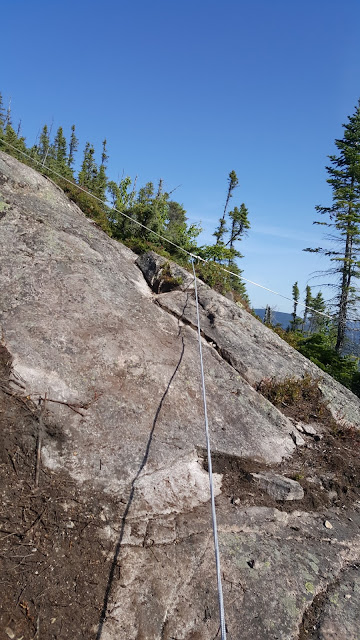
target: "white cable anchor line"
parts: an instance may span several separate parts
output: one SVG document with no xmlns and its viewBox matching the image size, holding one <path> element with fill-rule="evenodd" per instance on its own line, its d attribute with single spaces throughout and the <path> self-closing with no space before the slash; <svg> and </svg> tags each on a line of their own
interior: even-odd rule
<svg viewBox="0 0 360 640">
<path fill-rule="evenodd" d="M 109 206 L 105 201 L 90 192 L 76 183 L 63 176 L 51 168 L 44 166 L 42 163 L 3 139 L 3 136 L 0 135 L 0 140 L 4 145 L 10 147 L 39 166 L 42 171 L 47 170 L 66 182 L 102 204 L 108 209 L 121 215 L 140 227 L 146 230 L 160 239 L 178 249 L 191 258 L 202 262 L 206 264 L 212 264 L 212 261 L 205 259 L 198 255 L 190 252 L 157 232 L 154 231 L 142 223 L 114 207 Z M 239 279 L 271 293 L 293 303 L 293 299 L 256 282 L 239 275 L 227 269 L 219 263 L 218 266 L 222 271 Z M 328 319 L 333 319 L 331 315 L 319 311 L 298 301 L 298 306 L 313 312 Z M 345 322 L 358 322 L 354 319 L 349 319 Z"/>
<path fill-rule="evenodd" d="M 225 616 L 222 586 L 220 560 L 220 556 L 218 540 L 217 524 L 213 481 L 211 451 L 207 410 L 206 392 L 203 361 L 201 335 L 197 285 L 197 281 L 193 257 L 192 262 L 194 280 L 194 284 L 196 307 L 199 350 L 203 403 L 204 409 L 205 429 L 207 452 L 209 481 L 211 502 L 212 522 L 216 567 L 218 595 L 221 635 L 221 640 L 226 640 L 226 631 Z"/>
</svg>

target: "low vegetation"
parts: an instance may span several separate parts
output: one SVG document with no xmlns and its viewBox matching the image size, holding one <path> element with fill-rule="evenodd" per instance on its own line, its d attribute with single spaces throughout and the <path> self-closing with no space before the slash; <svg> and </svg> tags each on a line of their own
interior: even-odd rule
<svg viewBox="0 0 360 640">
<path fill-rule="evenodd" d="M 306 373 L 302 378 L 288 377 L 280 381 L 273 378 L 266 378 L 259 383 L 257 390 L 273 404 L 282 410 L 284 414 L 306 423 L 325 420 L 332 423 L 332 418 L 319 388 L 319 379 L 315 379 Z"/>
</svg>

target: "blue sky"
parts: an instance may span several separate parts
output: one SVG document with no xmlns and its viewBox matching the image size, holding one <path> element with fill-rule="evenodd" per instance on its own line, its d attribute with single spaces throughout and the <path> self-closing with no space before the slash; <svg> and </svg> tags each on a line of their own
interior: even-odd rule
<svg viewBox="0 0 360 640">
<path fill-rule="evenodd" d="M 202 242 L 210 242 L 224 205 L 229 171 L 236 170 L 240 183 L 231 204 L 246 203 L 252 228 L 239 248 L 245 256 L 241 263 L 245 277 L 290 296 L 295 279 L 303 292 L 312 272 L 328 266 L 327 262 L 301 249 L 321 244 L 321 230 L 311 224 L 317 217 L 313 206 L 330 202 L 331 192 L 326 183 L 327 154 L 334 152 L 334 139 L 342 136 L 342 126 L 360 98 L 360 5 L 357 0 L 330 1 L 248 0 L 184 0 L 82 1 L 4 0 L 2 7 L 2 57 L 0 90 L 7 101 L 11 96 L 14 123 L 20 118 L 29 145 L 45 122 L 67 129 L 75 122 L 82 148 L 88 138 L 100 151 L 103 138 L 108 138 L 110 177 L 138 175 L 139 184 L 163 178 L 167 190 L 179 186 L 173 197 L 183 204 L 190 220 L 203 223 Z M 270 304 L 282 311 L 290 311 L 291 304 L 249 285 L 248 292 L 254 308 Z"/>
</svg>

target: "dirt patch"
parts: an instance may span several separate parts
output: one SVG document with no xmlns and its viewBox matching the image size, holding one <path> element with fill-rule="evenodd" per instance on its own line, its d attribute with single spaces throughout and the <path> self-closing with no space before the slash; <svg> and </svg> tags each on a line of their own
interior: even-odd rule
<svg viewBox="0 0 360 640">
<path fill-rule="evenodd" d="M 318 441 L 309 438 L 305 446 L 299 447 L 291 458 L 271 467 L 259 464 L 243 459 L 221 454 L 212 454 L 213 472 L 223 474 L 222 493 L 229 498 L 231 502 L 243 506 L 267 506 L 290 512 L 297 509 L 315 511 L 332 506 L 349 507 L 360 498 L 360 433 L 346 431 L 337 435 L 328 434 Z M 276 501 L 260 488 L 250 474 L 270 471 L 298 481 L 304 490 L 304 499 L 295 501 Z M 207 461 L 203 467 L 207 470 Z"/>
<path fill-rule="evenodd" d="M 332 506 L 348 507 L 360 498 L 360 432 L 354 428 L 346 428 L 336 422 L 327 408 L 317 382 L 305 377 L 302 381 L 290 379 L 281 383 L 266 381 L 260 385 L 262 393 L 267 397 L 286 415 L 294 420 L 313 424 L 320 435 L 308 436 L 301 434 L 305 441 L 305 445 L 298 446 L 291 458 L 271 467 L 243 459 L 221 454 L 213 454 L 213 468 L 214 472 L 223 474 L 222 492 L 233 503 L 243 506 L 255 505 L 275 507 L 289 512 L 297 509 L 315 511 Z M 303 500 L 287 501 L 276 501 L 257 485 L 251 474 L 270 470 L 297 481 L 305 491 Z M 203 467 L 207 470 L 207 461 Z"/>
<path fill-rule="evenodd" d="M 104 496 L 78 488 L 66 473 L 40 469 L 39 487 L 35 487 L 36 446 L 38 427 L 38 408 L 27 399 L 16 395 L 8 383 L 12 360 L 4 347 L 0 345 L 0 431 L 1 435 L 0 486 L 2 502 L 0 517 L 1 598 L 0 611 L 0 640 L 12 638 L 27 640 L 38 638 L 95 638 L 103 605 L 113 554 L 114 541 L 107 538 L 104 531 L 108 520 L 114 523 L 114 514 L 124 506 L 108 502 L 104 505 Z M 46 438 L 62 438 L 61 434 L 44 417 Z"/>
</svg>

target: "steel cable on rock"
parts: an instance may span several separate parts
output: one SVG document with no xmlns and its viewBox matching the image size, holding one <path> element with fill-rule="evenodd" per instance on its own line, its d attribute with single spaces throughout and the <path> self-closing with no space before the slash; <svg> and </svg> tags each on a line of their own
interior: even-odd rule
<svg viewBox="0 0 360 640">
<path fill-rule="evenodd" d="M 197 279 L 195 269 L 194 261 L 192 258 L 192 264 L 194 279 L 195 300 L 196 304 L 197 329 L 198 337 L 201 377 L 203 404 L 204 409 L 205 429 L 209 479 L 211 506 L 215 556 L 219 607 L 220 622 L 221 636 L 221 640 L 226 640 L 226 628 L 221 575 L 220 556 L 218 538 L 217 524 L 213 481 L 212 466 L 211 451 L 209 429 L 207 410 L 206 392 L 204 371 L 201 336 L 198 296 L 197 283 Z"/>
</svg>

